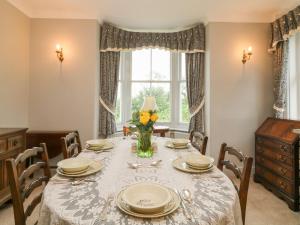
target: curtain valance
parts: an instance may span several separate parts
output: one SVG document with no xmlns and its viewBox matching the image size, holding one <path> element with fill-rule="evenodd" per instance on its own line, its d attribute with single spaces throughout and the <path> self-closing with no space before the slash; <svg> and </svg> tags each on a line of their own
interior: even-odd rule
<svg viewBox="0 0 300 225">
<path fill-rule="evenodd" d="M 281 17 L 275 21 L 271 24 L 272 30 L 272 37 L 271 46 L 270 50 L 275 50 L 277 46 L 278 43 L 286 40 L 297 31 L 300 31 L 300 6 L 299 6 L 292 10 L 287 14 Z"/>
<path fill-rule="evenodd" d="M 101 30 L 100 49 L 101 52 L 131 50 L 139 49 L 144 48 L 162 48 L 167 50 L 180 52 L 191 53 L 204 52 L 205 48 L 205 27 L 203 24 L 199 24 L 189 29 L 177 32 L 136 32 L 124 30 L 114 26 L 108 23 L 104 23 Z"/>
</svg>

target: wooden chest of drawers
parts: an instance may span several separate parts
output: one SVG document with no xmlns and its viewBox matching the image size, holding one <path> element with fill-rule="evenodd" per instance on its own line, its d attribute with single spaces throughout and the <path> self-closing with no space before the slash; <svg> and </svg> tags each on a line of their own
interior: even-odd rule
<svg viewBox="0 0 300 225">
<path fill-rule="evenodd" d="M 254 180 L 261 183 L 279 197 L 286 201 L 291 209 L 295 211 L 299 211 L 299 136 L 293 133 L 292 130 L 300 127 L 300 121 L 282 120 L 280 119 L 268 118 L 256 132 L 255 135 L 255 171 Z"/>
<path fill-rule="evenodd" d="M 25 150 L 26 142 L 26 130 L 28 129 L 21 128 L 23 129 L 11 128 L 0 128 L 0 206 L 8 200 L 10 199 L 10 193 L 8 185 L 9 185 L 8 182 L 6 170 L 5 160 L 9 158 L 15 158 L 17 155 Z"/>
</svg>

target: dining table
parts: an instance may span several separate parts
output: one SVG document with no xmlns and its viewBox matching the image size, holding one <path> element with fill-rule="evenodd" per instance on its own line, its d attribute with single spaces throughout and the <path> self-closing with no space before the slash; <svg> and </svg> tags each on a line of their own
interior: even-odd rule
<svg viewBox="0 0 300 225">
<path fill-rule="evenodd" d="M 138 158 L 132 147 L 136 141 L 129 137 L 117 137 L 109 139 L 113 144 L 113 149 L 99 153 L 91 151 L 84 150 L 76 157 L 82 157 L 89 158 L 103 164 L 102 170 L 88 177 L 92 182 L 82 182 L 77 185 L 72 185 L 71 179 L 62 179 L 62 183 L 54 180 L 60 176 L 56 174 L 48 183 L 44 189 L 43 196 L 40 207 L 39 225 L 117 225 L 121 224 L 128 225 L 237 225 L 242 225 L 242 219 L 239 198 L 237 191 L 229 178 L 222 172 L 215 167 L 210 171 L 205 173 L 193 174 L 180 171 L 176 169 L 172 166 L 172 162 L 177 158 L 198 151 L 191 146 L 187 149 L 175 149 L 166 147 L 165 143 L 171 139 L 153 136 L 152 141 L 156 145 L 154 155 L 150 158 Z M 129 185 L 134 184 L 139 182 L 151 182 L 160 184 L 179 191 L 185 189 L 189 190 L 192 195 L 193 200 L 192 207 L 193 221 L 187 219 L 184 213 L 184 209 L 180 207 L 173 213 L 163 217 L 152 219 L 137 218 L 126 214 L 117 207 L 113 200 L 105 213 L 107 213 L 105 220 L 99 219 L 100 214 L 107 205 L 108 197 L 115 195 Z M 138 163 L 143 165 L 137 168 L 130 167 L 127 163 Z M 151 162 L 157 160 L 163 160 L 156 166 L 150 166 Z"/>
</svg>

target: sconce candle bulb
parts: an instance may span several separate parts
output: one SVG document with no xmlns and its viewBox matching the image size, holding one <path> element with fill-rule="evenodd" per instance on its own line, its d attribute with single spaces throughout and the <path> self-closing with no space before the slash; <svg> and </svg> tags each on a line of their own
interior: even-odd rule
<svg viewBox="0 0 300 225">
<path fill-rule="evenodd" d="M 248 54 L 252 54 L 252 46 L 249 46 L 248 49 Z"/>
<path fill-rule="evenodd" d="M 64 59 L 63 52 L 63 48 L 59 45 L 61 44 L 57 44 L 56 47 L 56 52 L 57 56 L 61 63 L 62 63 Z"/>
<path fill-rule="evenodd" d="M 243 55 L 242 62 L 244 64 L 248 61 L 249 61 L 252 55 L 253 55 L 253 51 L 252 46 L 249 46 L 248 49 L 243 51 Z"/>
</svg>

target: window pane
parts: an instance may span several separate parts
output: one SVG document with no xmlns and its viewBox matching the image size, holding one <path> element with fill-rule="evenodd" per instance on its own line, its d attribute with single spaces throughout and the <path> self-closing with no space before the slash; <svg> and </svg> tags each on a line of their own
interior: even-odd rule
<svg viewBox="0 0 300 225">
<path fill-rule="evenodd" d="M 189 116 L 190 116 L 188 107 L 188 103 L 186 87 L 186 82 L 181 82 L 180 87 L 180 122 L 188 123 L 189 121 Z"/>
<path fill-rule="evenodd" d="M 144 49 L 146 50 L 141 50 L 133 51 L 132 54 L 132 80 L 150 80 L 151 66 L 151 50 L 148 50 Z"/>
<path fill-rule="evenodd" d="M 168 83 L 152 83 L 150 94 L 156 98 L 156 103 L 157 101 L 159 119 L 158 122 L 170 122 L 171 120 L 171 108 L 170 89 L 170 84 Z"/>
<path fill-rule="evenodd" d="M 170 53 L 169 51 L 154 49 L 152 51 L 152 80 L 170 80 Z"/>
<path fill-rule="evenodd" d="M 186 80 L 186 64 L 185 55 L 186 55 L 185 53 L 181 53 L 181 80 Z"/>
<path fill-rule="evenodd" d="M 131 112 L 139 111 L 142 106 L 144 99 L 145 96 L 150 95 L 150 83 L 145 83 L 133 82 L 132 85 L 132 97 L 131 101 L 132 103 L 131 108 Z"/>
<path fill-rule="evenodd" d="M 141 107 L 143 103 L 145 95 L 146 96 L 153 96 L 156 98 L 158 109 L 159 118 L 158 122 L 170 122 L 170 111 L 171 107 L 170 102 L 170 84 L 168 83 L 155 83 L 151 85 L 149 84 L 151 83 L 132 83 L 132 106 L 131 108 L 132 112 L 140 110 Z"/>
<path fill-rule="evenodd" d="M 121 82 L 118 82 L 118 87 L 117 100 L 116 104 L 115 117 L 116 123 L 121 123 L 121 87 L 122 89 L 121 84 Z"/>
</svg>

